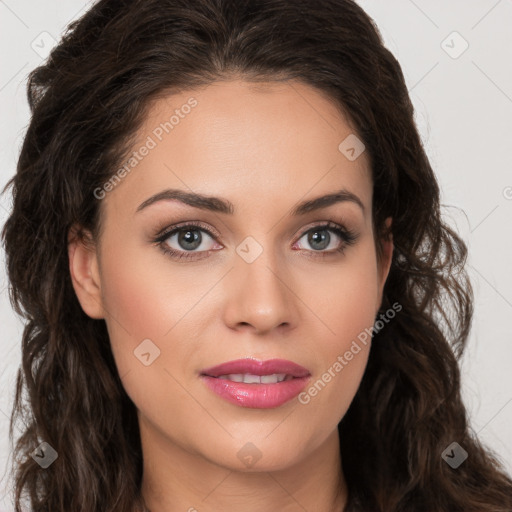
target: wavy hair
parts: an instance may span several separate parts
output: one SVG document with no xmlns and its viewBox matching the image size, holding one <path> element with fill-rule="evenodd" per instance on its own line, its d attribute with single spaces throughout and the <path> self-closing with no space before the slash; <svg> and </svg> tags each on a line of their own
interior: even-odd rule
<svg viewBox="0 0 512 512">
<path fill-rule="evenodd" d="M 71 283 L 67 250 L 69 229 L 76 224 L 100 236 L 101 210 L 93 191 L 106 182 L 123 162 L 152 101 L 172 93 L 235 77 L 250 81 L 299 80 L 328 95 L 367 147 L 373 181 L 373 215 L 377 255 L 381 255 L 380 242 L 386 235 L 384 220 L 391 215 L 394 253 L 384 292 L 382 312 L 397 301 L 403 308 L 386 328 L 374 333 L 366 371 L 353 402 L 338 427 L 342 462 L 349 490 L 346 512 L 512 511 L 512 481 L 497 456 L 472 433 L 462 399 L 458 362 L 468 338 L 473 311 L 473 293 L 465 268 L 467 246 L 442 218 L 439 187 L 415 125 L 413 108 L 399 63 L 385 46 L 373 20 L 353 0 L 100 0 L 69 27 L 47 61 L 30 73 L 27 87 L 31 116 L 14 176 L 3 191 L 12 186 L 13 207 L 2 231 L 13 308 L 25 321 L 22 343 L 22 364 L 18 372 L 10 428 L 10 438 L 18 421 L 23 431 L 14 446 L 13 475 L 16 512 L 20 512 L 25 497 L 34 512 L 126 512 L 144 508 L 141 496 L 142 454 L 135 406 L 125 392 L 113 359 L 105 321 L 89 318 L 81 308 Z M 44 471 L 29 455 L 44 440 L 58 452 L 58 459 Z M 470 456 L 455 470 L 442 459 L 442 452 L 456 440 Z"/>
</svg>

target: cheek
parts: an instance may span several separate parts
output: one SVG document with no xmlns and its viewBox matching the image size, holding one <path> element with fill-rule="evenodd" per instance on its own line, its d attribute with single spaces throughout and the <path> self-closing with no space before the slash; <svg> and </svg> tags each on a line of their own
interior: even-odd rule
<svg viewBox="0 0 512 512">
<path fill-rule="evenodd" d="M 194 348 L 185 335 L 187 329 L 188 313 L 201 295 L 184 281 L 179 272 L 174 275 L 162 274 L 166 266 L 152 264 L 147 256 L 136 250 L 130 251 L 125 247 L 118 251 L 113 248 L 106 250 L 102 263 L 102 297 L 106 311 L 107 325 L 111 346 L 118 372 L 126 392 L 137 408 L 147 415 L 149 411 L 158 412 L 164 424 L 172 424 L 174 419 L 166 412 L 182 408 L 189 397 L 177 381 L 183 381 L 176 373 L 176 366 L 189 367 L 193 358 Z"/>
<path fill-rule="evenodd" d="M 336 352 L 348 350 L 352 340 L 356 339 L 359 334 L 374 324 L 378 306 L 378 279 L 376 261 L 373 244 L 366 242 L 353 252 L 338 266 L 325 270 L 321 278 L 324 285 L 319 287 L 317 278 L 317 291 L 312 301 L 319 316 L 330 330 L 323 329 L 326 333 L 330 331 L 331 336 L 327 336 L 327 352 L 331 355 Z"/>
<path fill-rule="evenodd" d="M 375 255 L 372 251 L 373 247 L 369 244 L 355 252 L 338 267 L 329 271 L 329 280 L 324 275 L 322 282 L 329 283 L 329 287 L 325 286 L 320 287 L 321 292 L 314 295 L 315 311 L 328 329 L 322 327 L 322 336 L 316 336 L 317 359 L 319 362 L 316 374 L 299 399 L 299 403 L 308 408 L 312 415 L 330 417 L 335 422 L 339 421 L 345 414 L 356 393 L 365 370 L 371 344 L 371 328 L 374 324 L 377 307 L 378 287 Z M 330 425 L 332 421 L 325 420 Z"/>
<path fill-rule="evenodd" d="M 120 336 L 126 338 L 128 333 L 133 342 L 140 341 L 145 338 L 160 340 L 187 314 L 204 292 L 196 287 L 206 279 L 199 279 L 198 273 L 188 270 L 186 262 L 181 265 L 171 264 L 159 250 L 146 242 L 125 242 L 125 238 L 134 238 L 134 235 L 123 236 L 114 232 L 104 244 L 101 264 L 102 270 L 102 298 L 113 329 L 121 332 Z"/>
<path fill-rule="evenodd" d="M 113 240 L 109 243 L 105 243 L 101 262 L 102 272 L 102 297 L 112 349 L 121 376 L 134 366 L 143 366 L 134 353 L 144 340 L 151 340 L 151 343 L 145 342 L 152 356 L 160 356 L 163 349 L 163 336 L 178 322 L 180 317 L 185 313 L 182 299 L 179 293 L 175 293 L 174 283 L 163 280 L 158 265 L 152 265 L 142 251 L 136 249 L 128 244 L 120 245 L 119 240 Z"/>
<path fill-rule="evenodd" d="M 127 245 L 121 246 L 119 239 L 115 240 L 104 244 L 102 262 L 102 296 L 112 350 L 120 377 L 130 374 L 130 382 L 137 382 L 136 389 L 162 389 L 162 383 L 170 380 L 170 388 L 180 387 L 169 375 L 197 366 L 197 346 L 202 326 L 198 319 L 208 317 L 205 308 L 208 300 L 200 300 L 214 285 L 218 278 L 205 272 L 192 269 L 184 265 L 171 264 L 156 250 Z M 130 394 L 130 386 L 127 380 L 126 387 Z"/>
</svg>

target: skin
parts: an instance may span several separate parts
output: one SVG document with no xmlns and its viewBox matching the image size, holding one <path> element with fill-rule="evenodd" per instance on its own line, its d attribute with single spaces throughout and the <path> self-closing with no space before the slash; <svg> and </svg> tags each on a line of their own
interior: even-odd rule
<svg viewBox="0 0 512 512">
<path fill-rule="evenodd" d="M 160 124 L 192 97 L 199 103 L 161 141 L 148 154 L 101 202 L 103 230 L 98 244 L 92 248 L 74 239 L 69 245 L 70 270 L 75 291 L 85 313 L 94 318 L 105 318 L 117 367 L 128 395 L 137 406 L 144 460 L 142 494 L 151 512 L 267 510 L 323 512 L 343 510 L 348 495 L 341 466 L 337 428 L 355 395 L 366 367 L 370 344 L 365 345 L 307 405 L 294 399 L 275 409 L 245 408 L 229 403 L 210 391 L 199 378 L 200 370 L 230 360 L 247 357 L 289 359 L 309 369 L 313 384 L 348 350 L 358 334 L 373 325 L 382 300 L 382 290 L 388 274 L 393 247 L 391 238 L 384 242 L 384 257 L 377 261 L 372 223 L 372 183 L 367 152 L 350 162 L 338 149 L 338 144 L 354 131 L 332 102 L 318 90 L 298 82 L 252 84 L 236 78 L 154 101 L 133 150 L 138 149 Z M 151 238 L 159 229 L 185 221 L 202 221 L 216 234 L 216 240 L 200 229 L 201 245 L 188 251 L 195 259 L 173 260 Z M 225 198 L 234 205 L 234 215 L 206 211 L 172 200 L 162 200 L 136 213 L 137 207 L 149 197 L 169 187 Z M 365 209 L 348 200 L 295 218 L 289 213 L 298 202 L 328 194 L 345 187 L 360 199 Z M 329 245 L 313 244 L 306 234 L 312 227 L 330 220 L 357 233 L 357 241 L 341 253 L 334 250 L 346 243 L 332 231 Z M 147 367 L 133 354 L 143 339 L 149 339 L 160 349 L 160 355 Z M 247 236 L 253 237 L 264 251 L 250 264 L 235 251 Z M 262 457 L 250 467 L 236 454 L 250 441 Z M 166 242 L 177 251 L 187 252 L 175 235 Z"/>
</svg>

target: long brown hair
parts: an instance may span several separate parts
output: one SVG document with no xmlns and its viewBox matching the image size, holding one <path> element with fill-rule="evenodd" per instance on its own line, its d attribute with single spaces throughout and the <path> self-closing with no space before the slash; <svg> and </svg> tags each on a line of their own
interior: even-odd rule
<svg viewBox="0 0 512 512">
<path fill-rule="evenodd" d="M 297 79 L 327 94 L 350 121 L 369 153 L 373 182 L 373 217 L 378 255 L 385 231 L 384 220 L 391 215 L 395 251 L 384 291 L 383 312 L 397 301 L 403 308 L 386 328 L 374 333 L 367 369 L 352 404 L 339 425 L 342 462 L 350 494 L 346 511 L 391 512 L 512 510 L 512 481 L 494 454 L 472 434 L 461 396 L 458 362 L 468 337 L 473 310 L 472 290 L 464 267 L 467 251 L 465 244 L 442 219 L 436 178 L 424 150 L 413 117 L 413 109 L 399 63 L 384 46 L 379 31 L 367 14 L 352 0 L 101 0 L 71 26 L 45 63 L 29 75 L 28 98 L 32 114 L 14 177 L 7 183 L 13 193 L 13 208 L 3 230 L 12 305 L 26 322 L 22 340 L 22 365 L 18 373 L 10 430 L 11 439 L 16 421 L 22 420 L 22 434 L 14 447 L 15 511 L 20 512 L 24 495 L 34 512 L 126 512 L 141 504 L 142 455 L 135 406 L 125 393 L 113 359 L 105 322 L 89 318 L 80 307 L 70 280 L 67 251 L 68 231 L 75 222 L 98 236 L 101 210 L 93 191 L 104 184 L 121 165 L 152 100 L 163 95 L 237 76 L 254 81 Z M 30 455 L 44 440 L 59 453 L 54 463 L 44 471 Z M 441 455 L 455 441 L 469 454 L 458 468 L 452 468 Z"/>
</svg>

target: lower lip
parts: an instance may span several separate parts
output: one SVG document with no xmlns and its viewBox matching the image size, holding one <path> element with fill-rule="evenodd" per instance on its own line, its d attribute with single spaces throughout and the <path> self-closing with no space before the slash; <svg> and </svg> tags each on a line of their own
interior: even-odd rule
<svg viewBox="0 0 512 512">
<path fill-rule="evenodd" d="M 255 383 L 249 384 L 230 381 L 230 380 L 201 375 L 203 382 L 215 393 L 229 402 L 239 406 L 244 407 L 263 409 L 279 407 L 295 397 L 304 389 L 310 377 L 295 378 L 273 384 L 259 384 Z"/>
</svg>

